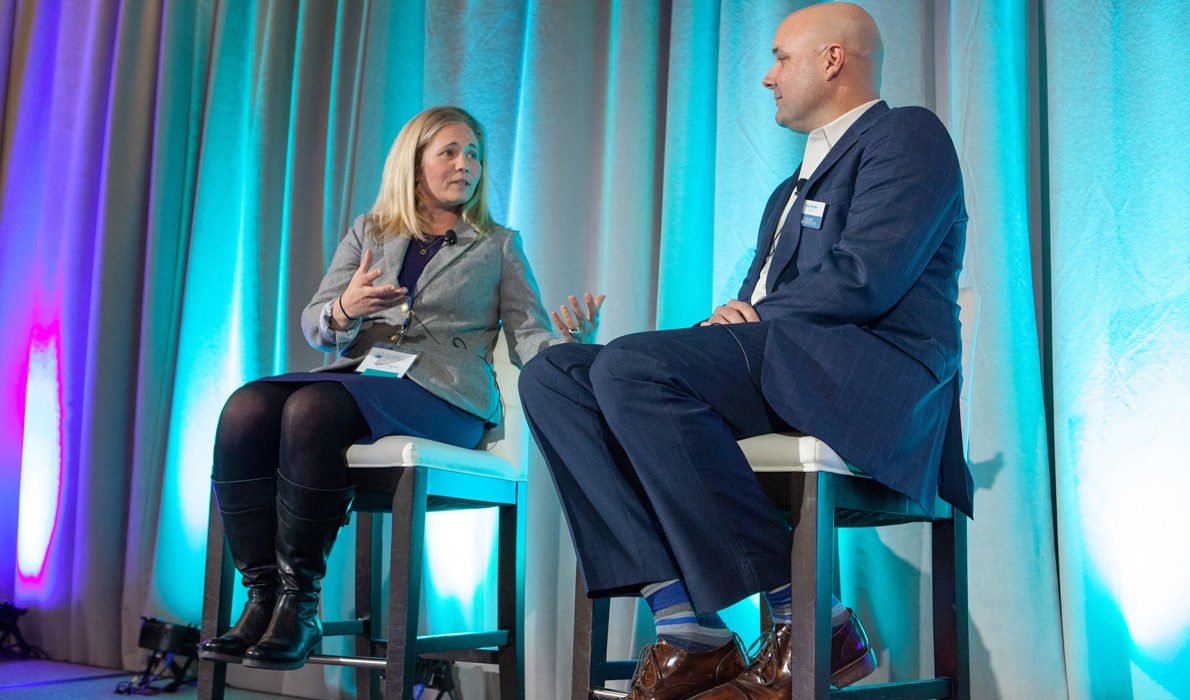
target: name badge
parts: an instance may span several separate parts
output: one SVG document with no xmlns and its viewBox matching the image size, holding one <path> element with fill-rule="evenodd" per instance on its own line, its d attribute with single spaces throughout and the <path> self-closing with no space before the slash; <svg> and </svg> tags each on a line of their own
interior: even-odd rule
<svg viewBox="0 0 1190 700">
<path fill-rule="evenodd" d="M 816 229 L 821 229 L 826 206 L 824 202 L 809 200 L 805 200 L 802 212 L 801 225 Z"/>
<path fill-rule="evenodd" d="M 368 354 L 359 365 L 355 367 L 355 372 L 371 376 L 403 377 L 417 358 L 418 354 L 396 349 L 396 346 L 386 343 L 377 343 L 370 350 Z"/>
</svg>

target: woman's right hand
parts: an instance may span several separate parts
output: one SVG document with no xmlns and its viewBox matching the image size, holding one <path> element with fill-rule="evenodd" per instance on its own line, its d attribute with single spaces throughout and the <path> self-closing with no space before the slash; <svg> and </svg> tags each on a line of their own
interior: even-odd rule
<svg viewBox="0 0 1190 700">
<path fill-rule="evenodd" d="M 334 305 L 333 310 L 333 319 L 338 330 L 349 328 L 355 321 L 373 313 L 401 305 L 408 301 L 407 289 L 390 284 L 386 285 L 376 285 L 372 284 L 384 273 L 380 268 L 370 269 L 373 257 L 371 250 L 365 249 L 358 268 Z"/>
<path fill-rule="evenodd" d="M 599 294 L 597 297 L 588 292 L 583 296 L 587 309 L 582 309 L 576 296 L 572 295 L 568 297 L 569 306 L 563 304 L 557 312 L 551 312 L 551 319 L 565 342 L 594 343 L 596 338 L 598 326 L 598 314 L 606 295 Z"/>
</svg>

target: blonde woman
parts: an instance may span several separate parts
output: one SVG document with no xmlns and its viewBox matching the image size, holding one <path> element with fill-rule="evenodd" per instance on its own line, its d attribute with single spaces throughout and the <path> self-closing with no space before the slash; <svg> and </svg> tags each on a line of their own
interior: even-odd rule
<svg viewBox="0 0 1190 700">
<path fill-rule="evenodd" d="M 514 362 L 521 364 L 552 343 L 594 341 L 602 296 L 584 295 L 547 316 L 517 233 L 494 223 L 488 210 L 484 131 L 471 114 L 454 107 L 436 107 L 418 114 L 403 127 L 389 151 L 376 204 L 369 213 L 358 217 L 341 242 L 327 272 L 301 319 L 306 338 L 317 349 L 336 352 L 339 358 L 326 368 L 254 380 L 235 392 L 225 404 L 216 433 L 212 480 L 233 558 L 248 590 L 248 601 L 236 624 L 225 635 L 202 642 L 200 658 L 277 670 L 299 668 L 322 637 L 316 606 L 326 559 L 352 498 L 344 455 L 347 446 L 393 434 L 415 435 L 467 448 L 476 446 L 485 428 L 500 422 L 500 400 L 489 358 L 502 327 Z"/>
</svg>

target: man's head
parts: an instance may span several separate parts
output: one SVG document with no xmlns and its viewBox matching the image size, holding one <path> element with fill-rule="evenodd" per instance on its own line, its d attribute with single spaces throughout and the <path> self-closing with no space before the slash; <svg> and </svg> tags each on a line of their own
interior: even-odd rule
<svg viewBox="0 0 1190 700">
<path fill-rule="evenodd" d="M 878 29 L 872 17 L 860 7 L 846 2 L 832 2 L 809 6 L 786 17 L 778 27 L 773 44 L 774 63 L 761 82 L 773 91 L 777 106 L 776 122 L 799 133 L 807 133 L 830 122 L 855 107 L 879 97 L 883 46 Z"/>
</svg>

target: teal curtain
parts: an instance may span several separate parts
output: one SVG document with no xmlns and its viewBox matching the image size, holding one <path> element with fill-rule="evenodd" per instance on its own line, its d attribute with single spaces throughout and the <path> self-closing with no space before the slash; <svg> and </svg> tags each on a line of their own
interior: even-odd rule
<svg viewBox="0 0 1190 700">
<path fill-rule="evenodd" d="M 30 609 L 21 628 L 56 659 L 134 670 L 144 664 L 136 644 L 141 614 L 189 623 L 199 619 L 213 421 L 226 396 L 248 378 L 322 363 L 301 337 L 296 320 L 350 220 L 373 202 L 386 150 L 403 122 L 426 106 L 453 102 L 471 110 L 487 128 L 494 214 L 523 233 L 547 306 L 586 289 L 607 293 L 601 337 L 691 324 L 734 293 L 750 259 L 761 209 L 772 188 L 796 168 L 805 140 L 776 126 L 770 93 L 761 86 L 776 23 L 804 1 L 309 0 L 8 0 L 0 4 L 0 293 L 7 342 L 0 345 L 0 596 Z M 892 105 L 927 105 L 947 123 L 960 154 L 971 220 L 963 280 L 982 300 L 968 438 L 977 494 L 970 553 L 975 698 L 1174 698 L 1190 696 L 1190 551 L 1178 539 L 1185 530 L 1190 368 L 1190 152 L 1177 120 L 1190 104 L 1190 2 L 864 0 L 886 39 L 883 95 Z M 863 613 L 879 650 L 878 679 L 902 679 L 929 667 L 927 551 L 924 529 L 906 526 L 877 533 L 850 533 L 840 542 L 842 598 Z M 529 696 L 562 697 L 568 689 L 573 552 L 542 464 L 530 464 Z M 350 695 L 350 675 L 312 667 L 293 674 L 247 674 L 234 680 L 292 694 Z M 345 531 L 326 586 L 327 615 L 347 613 L 350 533 Z M 613 646 L 628 657 L 652 632 L 633 604 L 620 602 Z M 732 623 L 752 624 L 747 602 Z"/>
<path fill-rule="evenodd" d="M 1189 697 L 1190 685 L 1190 600 L 1184 584 L 1190 574 L 1190 550 L 1182 540 L 1190 527 L 1190 513 L 1182 498 L 1189 490 L 1190 442 L 1185 426 L 1190 415 L 1190 196 L 1190 149 L 1179 122 L 1190 106 L 1190 95 L 1181 87 L 1190 83 L 1190 7 L 1185 3 L 1112 4 L 1088 10 L 1080 3 L 1058 2 L 1046 7 L 1048 132 L 1049 254 L 1055 454 L 1064 634 L 1073 695 L 1080 697 Z"/>
</svg>

